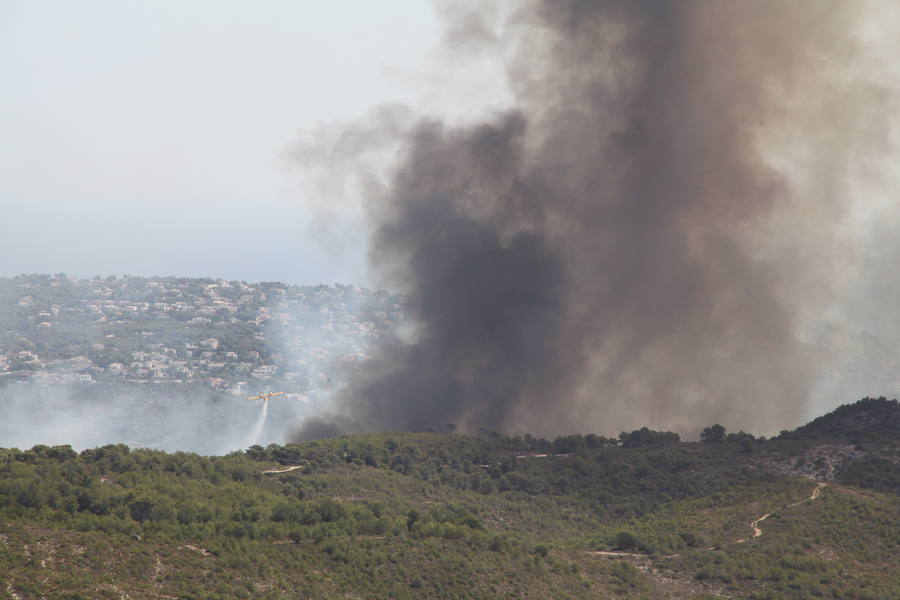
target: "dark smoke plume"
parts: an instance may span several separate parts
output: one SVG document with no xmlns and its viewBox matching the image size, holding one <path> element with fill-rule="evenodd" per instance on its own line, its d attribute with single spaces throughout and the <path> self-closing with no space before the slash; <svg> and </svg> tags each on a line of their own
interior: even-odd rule
<svg viewBox="0 0 900 600">
<path fill-rule="evenodd" d="M 519 5 L 493 38 L 474 14 L 453 9 L 449 40 L 465 45 L 465 23 L 470 23 L 479 48 L 492 47 L 510 57 L 506 67 L 517 106 L 487 122 L 460 127 L 425 118 L 404 132 L 401 157 L 385 193 L 369 200 L 374 231 L 369 256 L 384 284 L 407 293 L 414 333 L 384 341 L 355 373 L 335 406 L 335 419 L 318 419 L 297 431 L 297 439 L 354 430 L 420 430 L 453 422 L 466 432 L 484 428 L 545 434 L 591 430 L 609 433 L 645 425 L 691 434 L 715 422 L 764 434 L 796 423 L 804 414 L 813 365 L 806 363 L 797 336 L 801 323 L 822 306 L 852 255 L 842 231 L 857 165 L 881 151 L 878 121 L 890 98 L 870 83 L 854 32 L 860 3 L 823 1 L 719 2 L 680 0 L 549 0 Z"/>
</svg>

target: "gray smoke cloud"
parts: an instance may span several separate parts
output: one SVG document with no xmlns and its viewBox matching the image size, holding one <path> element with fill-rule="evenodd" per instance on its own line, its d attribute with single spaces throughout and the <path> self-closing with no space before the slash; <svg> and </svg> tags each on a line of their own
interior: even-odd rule
<svg viewBox="0 0 900 600">
<path fill-rule="evenodd" d="M 459 124 L 426 117 L 401 130 L 398 159 L 388 185 L 366 197 L 372 232 L 369 258 L 381 284 L 408 295 L 413 332 L 381 340 L 335 400 L 333 417 L 323 415 L 298 427 L 297 439 L 357 430 L 420 430 L 453 422 L 470 433 L 480 427 L 543 434 L 591 430 L 608 433 L 645 425 L 692 434 L 712 423 L 767 434 L 796 424 L 804 417 L 816 366 L 800 340 L 799 331 L 824 308 L 856 259 L 846 227 L 856 182 L 890 146 L 888 116 L 895 99 L 858 31 L 868 4 L 818 1 L 711 2 L 684 0 L 547 0 L 519 4 L 504 20 L 459 8 L 446 10 L 448 41 L 463 53 L 492 52 L 502 55 L 515 106 L 480 123 Z M 361 131 L 383 131 L 363 121 Z"/>
</svg>

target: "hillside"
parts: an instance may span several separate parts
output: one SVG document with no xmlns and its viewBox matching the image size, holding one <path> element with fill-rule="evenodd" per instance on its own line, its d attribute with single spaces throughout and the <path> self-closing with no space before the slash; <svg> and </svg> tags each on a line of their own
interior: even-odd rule
<svg viewBox="0 0 900 600">
<path fill-rule="evenodd" d="M 865 398 L 855 403 L 842 406 L 790 432 L 783 432 L 778 438 L 792 451 L 790 456 L 782 454 L 774 463 L 782 472 L 794 475 L 802 475 L 824 480 L 862 486 L 900 494 L 900 403 L 882 398 Z"/>
<path fill-rule="evenodd" d="M 393 328 L 403 319 L 401 299 L 391 294 L 350 286 L 298 286 L 272 282 L 252 283 L 203 278 L 111 276 L 104 278 L 80 279 L 60 274 L 0 278 L 0 383 L 32 382 L 44 385 L 63 385 L 128 384 L 200 385 L 217 392 L 251 392 L 270 386 L 286 386 L 306 391 L 332 376 L 333 360 L 362 352 L 371 339 Z"/>
<path fill-rule="evenodd" d="M 0 278 L 0 414 L 0 445 L 29 447 L 36 443 L 69 444 L 80 450 L 106 443 L 220 454 L 261 441 L 284 439 L 284 429 L 310 411 L 340 382 L 346 368 L 362 358 L 370 345 L 404 320 L 401 297 L 352 286 L 298 286 L 272 282 L 252 283 L 205 278 L 111 276 L 80 279 L 60 274 Z M 243 399 L 267 391 L 287 392 L 273 407 L 267 430 L 249 440 L 241 433 L 258 410 Z"/>
<path fill-rule="evenodd" d="M 853 404 L 844 405 L 829 413 L 815 419 L 791 432 L 784 432 L 781 437 L 788 439 L 828 439 L 850 441 L 857 443 L 868 441 L 877 442 L 882 440 L 893 441 L 900 439 L 900 404 L 896 399 L 892 400 L 881 398 L 865 398 Z"/>
<path fill-rule="evenodd" d="M 878 471 L 855 485 L 793 476 L 785 471 L 819 446 L 809 439 L 756 440 L 738 435 L 707 443 L 681 443 L 669 435 L 643 430 L 623 434 L 619 440 L 577 435 L 545 440 L 490 434 L 478 438 L 434 433 L 360 435 L 284 446 L 272 445 L 218 457 L 111 446 L 76 453 L 63 446 L 0 451 L 0 593 L 6 598 L 640 598 L 897 598 L 900 594 L 900 496 L 881 489 L 892 472 Z M 896 451 L 896 435 L 874 448 L 857 447 L 859 461 Z"/>
</svg>

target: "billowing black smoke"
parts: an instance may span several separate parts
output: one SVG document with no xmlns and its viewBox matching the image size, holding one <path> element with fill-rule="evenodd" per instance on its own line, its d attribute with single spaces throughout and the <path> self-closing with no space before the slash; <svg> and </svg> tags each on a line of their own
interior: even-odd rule
<svg viewBox="0 0 900 600">
<path fill-rule="evenodd" d="M 709 2 L 705 0 L 548 0 L 522 4 L 500 29 L 493 49 L 511 57 L 506 65 L 517 106 L 485 123 L 460 127 L 425 118 L 405 132 L 402 154 L 387 192 L 369 200 L 374 229 L 369 258 L 385 285 L 407 292 L 414 333 L 384 341 L 352 377 L 331 418 L 323 416 L 297 430 L 298 439 L 355 430 L 419 430 L 454 423 L 471 432 L 480 427 L 545 434 L 582 429 L 608 433 L 646 424 L 690 434 L 714 422 L 763 433 L 795 423 L 803 416 L 811 371 L 797 340 L 798 324 L 821 306 L 849 251 L 839 232 L 848 206 L 848 185 L 861 159 L 878 148 L 873 126 L 887 99 L 866 82 L 854 34 L 855 2 Z M 450 29 L 457 44 L 477 15 L 456 10 Z M 480 41 L 487 38 L 483 25 L 471 28 Z"/>
</svg>

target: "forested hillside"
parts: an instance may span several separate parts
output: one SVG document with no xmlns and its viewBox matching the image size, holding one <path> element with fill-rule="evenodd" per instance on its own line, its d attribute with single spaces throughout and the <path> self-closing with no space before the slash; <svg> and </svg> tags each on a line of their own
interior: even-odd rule
<svg viewBox="0 0 900 600">
<path fill-rule="evenodd" d="M 545 440 L 486 432 L 479 438 L 444 433 L 359 435 L 300 444 L 257 446 L 219 458 L 110 445 L 77 453 L 64 446 L 0 451 L 0 593 L 9 598 L 597 598 L 897 598 L 900 594 L 900 496 L 889 491 L 898 474 L 897 432 L 884 432 L 853 448 L 855 454 L 818 481 L 792 473 L 805 467 L 811 454 L 843 445 L 841 431 L 813 440 L 795 433 L 764 441 L 710 427 L 703 443 L 681 443 L 674 434 L 644 430 L 623 433 L 618 440 L 582 434 Z M 835 412 L 897 411 L 896 401 L 866 400 Z M 866 478 L 858 477 L 859 465 L 867 465 Z"/>
</svg>

